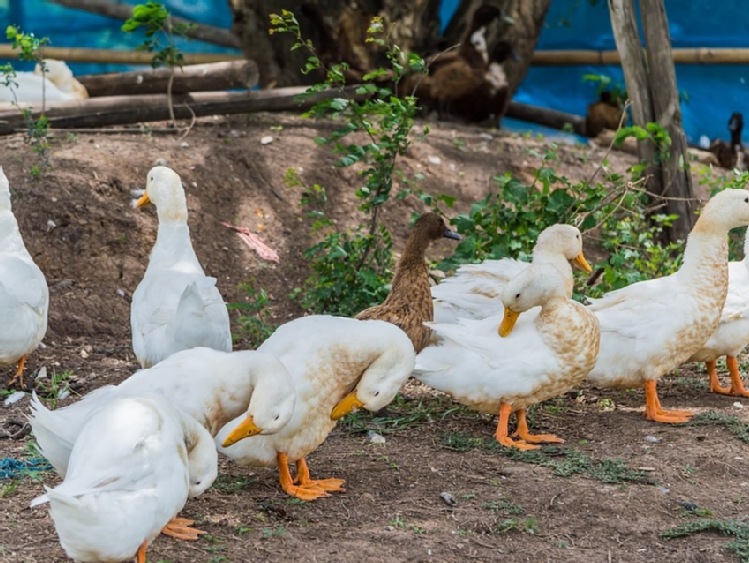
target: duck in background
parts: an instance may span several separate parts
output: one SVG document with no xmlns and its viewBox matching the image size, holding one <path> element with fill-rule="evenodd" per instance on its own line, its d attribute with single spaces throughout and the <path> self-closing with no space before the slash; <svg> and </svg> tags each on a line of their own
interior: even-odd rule
<svg viewBox="0 0 749 563">
<path fill-rule="evenodd" d="M 27 356 L 38 347 L 46 333 L 49 301 L 49 292 L 45 277 L 26 248 L 11 207 L 9 180 L 0 166 L 0 320 L 0 365 L 16 365 L 16 373 L 8 384 L 24 387 L 23 374 Z"/>
<path fill-rule="evenodd" d="M 363 321 L 349 318 L 316 315 L 296 319 L 279 327 L 258 349 L 259 353 L 269 354 L 279 359 L 291 375 L 296 393 L 296 401 L 291 421 L 273 435 L 253 435 L 245 431 L 246 417 L 239 417 L 220 430 L 216 439 L 220 452 L 241 465 L 277 467 L 281 488 L 289 495 L 308 501 L 327 496 L 329 492 L 343 490 L 343 479 L 311 479 L 306 459 L 326 438 L 341 417 L 358 407 L 376 411 L 388 405 L 412 373 L 415 356 L 412 343 L 403 331 L 386 322 L 374 320 Z M 296 479 L 291 478 L 288 462 L 296 462 Z"/>
<path fill-rule="evenodd" d="M 705 362 L 709 378 L 709 387 L 711 392 L 720 394 L 744 397 L 749 397 L 749 391 L 744 387 L 739 369 L 737 356 L 749 343 L 749 257 L 749 236 L 746 236 L 744 247 L 744 258 L 740 261 L 729 262 L 728 275 L 728 291 L 718 327 L 699 351 L 697 351 L 688 361 Z M 716 361 L 722 356 L 726 356 L 726 364 L 730 374 L 731 383 L 730 387 L 722 387 L 717 376 Z"/>
<path fill-rule="evenodd" d="M 434 319 L 434 311 L 430 289 L 429 269 L 425 259 L 425 254 L 431 243 L 442 238 L 461 240 L 460 236 L 446 226 L 443 218 L 435 212 L 429 212 L 424 214 L 415 222 L 408 239 L 403 253 L 397 264 L 390 293 L 383 303 L 369 308 L 359 313 L 356 318 L 360 320 L 379 319 L 396 325 L 408 335 L 416 352 L 420 352 L 429 341 L 430 329 L 423 323 Z"/>
<path fill-rule="evenodd" d="M 627 387 L 644 386 L 646 402 L 645 416 L 649 420 L 666 423 L 686 422 L 692 417 L 692 412 L 662 409 L 656 390 L 657 381 L 665 374 L 691 358 L 705 343 L 718 327 L 728 288 L 728 254 L 727 235 L 732 228 L 749 225 L 749 191 L 742 189 L 726 189 L 712 197 L 704 207 L 687 240 L 682 267 L 670 276 L 639 282 L 612 292 L 592 301 L 588 308 L 597 316 L 601 330 L 600 351 L 596 365 L 588 376 L 589 381 L 598 387 Z"/>
<path fill-rule="evenodd" d="M 133 350 L 142 368 L 151 367 L 177 351 L 204 346 L 228 352 L 233 348 L 228 311 L 223 299 L 216 286 L 216 279 L 205 275 L 191 244 L 186 200 L 180 177 L 169 167 L 156 166 L 148 173 L 145 193 L 137 202 L 137 207 L 153 202 L 157 208 L 158 222 L 157 237 L 143 278 L 134 292 L 131 307 L 131 326 Z"/>
<path fill-rule="evenodd" d="M 743 127 L 743 115 L 739 112 L 733 112 L 728 122 L 728 127 L 731 137 L 730 143 L 725 141 L 717 140 L 713 141 L 708 149 L 715 157 L 719 165 L 724 168 L 729 169 L 737 168 L 741 170 L 745 170 L 749 168 L 749 156 L 743 149 L 741 138 Z"/>
<path fill-rule="evenodd" d="M 157 396 L 118 398 L 92 411 L 75 442 L 64 481 L 54 488 L 46 488 L 46 493 L 32 501 L 31 507 L 49 502 L 49 510 L 62 546 L 68 556 L 80 562 L 124 561 L 136 556 L 138 563 L 145 563 L 147 547 L 163 529 L 170 530 L 170 522 L 186 503 L 188 496 L 197 496 L 210 487 L 217 475 L 217 454 L 210 434 L 193 419 L 172 406 L 167 399 Z M 171 535 L 181 539 L 196 539 L 194 533 L 185 533 L 178 519 L 176 529 L 171 529 Z"/>
<path fill-rule="evenodd" d="M 43 65 L 37 64 L 33 72 L 18 72 L 5 84 L 0 84 L 0 102 L 16 103 L 49 101 L 79 100 L 88 98 L 88 92 L 82 84 L 74 78 L 72 72 L 65 62 L 51 59 L 44 59 Z"/>
<path fill-rule="evenodd" d="M 600 335 L 596 316 L 584 306 L 570 299 L 567 288 L 569 279 L 551 264 L 533 263 L 510 280 L 502 289 L 503 314 L 480 320 L 459 319 L 457 323 L 429 323 L 438 341 L 417 355 L 414 377 L 426 385 L 449 394 L 458 402 L 485 413 L 500 413 L 495 437 L 501 445 L 525 450 L 537 448 L 539 443 L 563 443 L 562 439 L 552 435 L 533 435 L 528 432 L 526 409 L 541 401 L 561 395 L 581 383 L 595 364 L 599 347 Z M 508 421 L 513 412 L 518 414 L 517 442 L 509 436 Z M 541 306 L 539 314 L 519 317 L 523 312 Z"/>
<path fill-rule="evenodd" d="M 605 128 L 616 132 L 621 121 L 623 110 L 617 99 L 615 99 L 610 91 L 601 91 L 599 101 L 588 105 L 586 116 L 586 133 L 588 137 L 597 137 Z"/>
<path fill-rule="evenodd" d="M 461 265 L 454 275 L 446 278 L 437 285 L 431 288 L 434 306 L 434 320 L 439 323 L 453 323 L 461 319 L 481 319 L 502 313 L 501 297 L 503 289 L 512 278 L 529 267 L 529 263 L 510 258 L 503 258 L 496 260 L 486 260 L 480 263 Z M 583 253 L 581 232 L 575 226 L 563 224 L 557 224 L 546 228 L 539 235 L 533 250 L 532 264 L 549 264 L 556 268 L 563 277 L 568 297 L 572 297 L 573 287 L 573 276 L 570 262 L 576 264 L 579 268 L 588 272 L 592 271 Z"/>
</svg>

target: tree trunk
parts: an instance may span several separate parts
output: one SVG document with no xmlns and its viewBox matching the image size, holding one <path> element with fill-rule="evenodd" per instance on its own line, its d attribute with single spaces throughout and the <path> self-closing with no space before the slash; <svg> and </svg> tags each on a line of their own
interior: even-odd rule
<svg viewBox="0 0 749 563">
<path fill-rule="evenodd" d="M 511 93 L 514 93 L 527 73 L 535 47 L 541 32 L 543 22 L 550 5 L 550 0 L 463 0 L 445 30 L 443 42 L 445 46 L 456 45 L 460 40 L 475 9 L 482 4 L 494 4 L 502 10 L 503 17 L 487 28 L 486 41 L 490 45 L 500 39 L 506 39 L 512 42 L 515 52 L 519 57 L 519 61 L 508 60 L 504 65 L 505 72 Z M 510 23 L 510 17 L 514 24 Z"/>
<path fill-rule="evenodd" d="M 503 13 L 513 18 L 516 24 L 511 26 L 505 18 L 493 24 L 486 32 L 488 44 L 504 36 L 512 41 L 521 60 L 505 62 L 505 70 L 511 91 L 515 90 L 526 74 L 550 0 L 462 0 L 443 37 L 439 37 L 439 0 L 414 0 L 407 2 L 400 0 L 318 0 L 335 36 L 350 47 L 344 50 L 344 59 L 354 67 L 370 70 L 386 64 L 365 43 L 366 30 L 372 16 L 382 15 L 386 22 L 389 39 L 406 52 L 416 52 L 423 56 L 429 55 L 458 43 L 475 8 L 483 3 L 494 2 L 503 9 Z M 316 44 L 317 30 L 300 11 L 302 0 L 229 0 L 235 18 L 234 31 L 240 37 L 246 56 L 258 64 L 261 86 L 301 84 L 318 81 L 319 77 L 301 75 L 300 70 L 308 58 L 303 48 L 290 52 L 293 40 L 289 34 L 278 34 L 268 37 L 269 13 L 277 13 L 283 8 L 294 11 L 304 36 Z"/>
<path fill-rule="evenodd" d="M 690 204 L 693 194 L 686 156 L 686 142 L 682 124 L 667 22 L 662 0 L 641 0 L 641 14 L 650 58 L 646 61 L 637 26 L 637 21 L 632 0 L 609 0 L 612 27 L 621 59 L 628 96 L 631 101 L 633 123 L 644 128 L 648 122 L 659 122 L 668 132 L 671 138 L 670 157 L 664 162 L 656 164 L 656 147 L 651 140 L 639 141 L 640 159 L 647 163 L 647 189 L 657 197 L 677 198 L 655 201 L 666 206 L 664 212 L 677 214 L 679 218 L 665 234 L 666 241 L 674 241 L 686 238 L 694 222 Z"/>
<path fill-rule="evenodd" d="M 671 228 L 671 240 L 686 239 L 695 221 L 692 206 L 693 192 L 686 151 L 687 147 L 685 135 L 683 128 L 674 65 L 672 59 L 670 35 L 663 0 L 640 0 L 640 10 L 647 47 L 648 67 L 648 75 L 651 86 L 651 103 L 653 108 L 654 120 L 665 128 L 671 139 L 670 156 L 661 165 L 661 195 L 672 199 L 666 199 L 666 212 L 679 216 Z"/>
</svg>

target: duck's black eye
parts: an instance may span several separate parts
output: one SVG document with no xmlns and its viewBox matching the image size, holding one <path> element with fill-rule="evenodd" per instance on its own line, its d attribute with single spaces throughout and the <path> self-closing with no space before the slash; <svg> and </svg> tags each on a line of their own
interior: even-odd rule
<svg viewBox="0 0 749 563">
<path fill-rule="evenodd" d="M 749 196 L 747 199 L 746 197 L 744 201 L 747 203 L 749 203 Z"/>
<path fill-rule="evenodd" d="M 515 295 L 515 299 L 519 299 L 520 297 L 520 293 L 518 293 Z"/>
<path fill-rule="evenodd" d="M 277 414 L 274 419 L 275 420 L 279 420 L 280 416 L 280 414 Z"/>
<path fill-rule="evenodd" d="M 578 233 L 576 236 L 576 239 L 580 239 L 580 235 Z"/>
<path fill-rule="evenodd" d="M 377 391 L 374 393 L 374 397 L 375 397 L 379 396 L 380 392 L 381 391 Z"/>
</svg>

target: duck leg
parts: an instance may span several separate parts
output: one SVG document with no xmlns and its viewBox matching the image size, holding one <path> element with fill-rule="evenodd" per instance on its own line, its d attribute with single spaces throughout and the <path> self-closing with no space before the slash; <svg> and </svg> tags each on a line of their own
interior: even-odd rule
<svg viewBox="0 0 749 563">
<path fill-rule="evenodd" d="M 693 413 L 681 410 L 666 410 L 662 408 L 657 394 L 656 381 L 652 380 L 647 380 L 644 385 L 646 400 L 646 408 L 645 415 L 648 420 L 666 423 L 681 423 L 686 422 L 691 418 Z"/>
<path fill-rule="evenodd" d="M 316 500 L 317 498 L 329 496 L 323 489 L 313 485 L 295 485 L 288 467 L 288 455 L 280 451 L 277 455 L 277 460 L 279 475 L 279 481 L 282 489 L 288 494 L 302 500 L 309 501 Z"/>
<path fill-rule="evenodd" d="M 551 434 L 540 434 L 534 435 L 529 433 L 527 422 L 526 409 L 519 409 L 516 413 L 518 424 L 516 432 L 513 435 L 513 437 L 518 437 L 527 442 L 532 444 L 547 443 L 552 443 L 561 444 L 565 443 L 565 440 Z"/>
<path fill-rule="evenodd" d="M 136 553 L 136 563 L 146 563 L 146 552 L 148 545 L 147 541 L 146 540 L 141 544 Z"/>
<path fill-rule="evenodd" d="M 201 534 L 205 534 L 207 532 L 191 527 L 195 520 L 173 517 L 161 531 L 162 534 L 172 537 L 176 539 L 188 541 L 197 540 Z"/>
<path fill-rule="evenodd" d="M 324 491 L 344 491 L 343 486 L 345 482 L 344 480 L 335 478 L 314 480 L 311 479 L 309 469 L 305 459 L 303 458 L 296 461 L 296 479 L 293 481 L 303 487 L 315 487 L 323 490 Z"/>
<path fill-rule="evenodd" d="M 23 374 L 27 355 L 24 354 L 18 361 L 16 373 L 14 377 L 9 380 L 8 386 L 10 386 L 17 382 L 19 386 L 23 388 L 24 386 Z"/>
<path fill-rule="evenodd" d="M 502 402 L 500 405 L 499 414 L 499 419 L 495 436 L 498 442 L 502 445 L 508 447 L 513 447 L 523 451 L 534 449 L 539 449 L 540 446 L 530 444 L 522 440 L 513 440 L 509 435 L 508 427 L 509 417 L 512 412 L 512 408 L 510 404 Z"/>
<path fill-rule="evenodd" d="M 730 387 L 722 387 L 718 378 L 716 366 L 716 361 L 715 360 L 706 362 L 706 368 L 708 373 L 709 379 L 709 386 L 710 392 L 720 394 L 727 395 L 731 394 L 732 388 Z"/>
<path fill-rule="evenodd" d="M 731 376 L 731 383 L 730 394 L 737 396 L 749 397 L 749 391 L 744 387 L 739 370 L 738 362 L 736 356 L 730 356 L 726 356 L 726 363 Z"/>
</svg>

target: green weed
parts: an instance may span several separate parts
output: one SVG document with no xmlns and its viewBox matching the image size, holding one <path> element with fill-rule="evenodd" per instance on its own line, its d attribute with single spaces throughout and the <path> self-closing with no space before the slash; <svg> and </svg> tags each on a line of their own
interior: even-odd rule
<svg viewBox="0 0 749 563">
<path fill-rule="evenodd" d="M 713 411 L 707 411 L 692 418 L 689 424 L 695 426 L 701 426 L 710 425 L 721 426 L 745 443 L 749 443 L 749 424 L 742 422 L 737 416 L 721 412 Z"/>
<path fill-rule="evenodd" d="M 660 537 L 667 539 L 672 539 L 686 536 L 702 532 L 716 532 L 725 536 L 731 536 L 735 539 L 725 546 L 737 555 L 743 563 L 749 563 L 749 522 L 742 520 L 727 519 L 723 520 L 710 518 L 702 518 L 661 532 Z"/>
<path fill-rule="evenodd" d="M 256 348 L 269 337 L 277 328 L 272 322 L 272 316 L 270 311 L 268 295 L 263 288 L 257 288 L 252 280 L 239 285 L 246 294 L 246 301 L 227 303 L 227 309 L 241 311 L 235 322 L 239 325 L 239 334 L 234 335 L 235 339 L 240 338 L 249 340 L 249 347 Z"/>
</svg>

